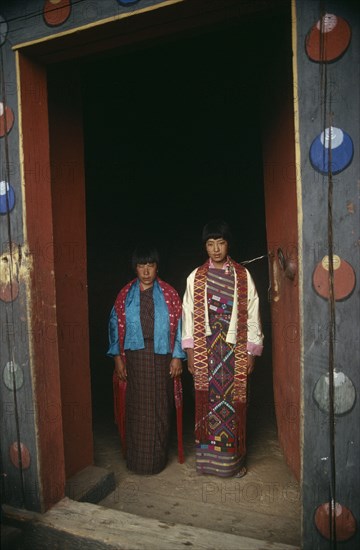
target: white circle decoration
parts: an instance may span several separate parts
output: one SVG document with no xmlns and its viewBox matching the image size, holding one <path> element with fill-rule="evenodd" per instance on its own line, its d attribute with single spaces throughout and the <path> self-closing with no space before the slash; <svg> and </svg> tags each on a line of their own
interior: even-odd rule
<svg viewBox="0 0 360 550">
<path fill-rule="evenodd" d="M 8 25 L 4 18 L 0 15 L 0 46 L 2 46 L 6 39 L 8 31 Z"/>
<path fill-rule="evenodd" d="M 334 415 L 343 415 L 349 412 L 353 408 L 356 398 L 356 390 L 351 380 L 342 372 L 338 371 L 334 371 L 333 378 L 334 402 Z M 321 410 L 326 413 L 329 413 L 330 408 L 329 403 L 329 387 L 330 383 L 329 374 L 327 373 L 319 378 L 315 386 L 313 396 L 315 401 Z"/>
<path fill-rule="evenodd" d="M 3 378 L 5 386 L 11 391 L 20 389 L 22 387 L 24 380 L 24 376 L 22 368 L 18 365 L 12 361 L 9 361 L 4 368 L 3 373 Z"/>
</svg>

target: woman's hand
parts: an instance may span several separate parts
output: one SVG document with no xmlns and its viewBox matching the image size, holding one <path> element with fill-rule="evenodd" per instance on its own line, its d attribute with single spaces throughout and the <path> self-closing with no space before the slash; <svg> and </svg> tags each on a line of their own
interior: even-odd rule
<svg viewBox="0 0 360 550">
<path fill-rule="evenodd" d="M 252 374 L 253 370 L 254 370 L 255 362 L 255 356 L 251 354 L 248 353 L 247 369 L 247 373 L 248 375 Z"/>
<path fill-rule="evenodd" d="M 193 375 L 194 375 L 195 370 L 194 365 L 194 352 L 193 348 L 188 348 L 186 349 L 187 357 L 188 370 L 192 376 Z"/>
<path fill-rule="evenodd" d="M 127 378 L 127 374 L 125 365 L 123 361 L 120 356 L 116 356 L 114 357 L 115 367 L 115 373 L 120 380 L 125 382 Z"/>
<path fill-rule="evenodd" d="M 181 359 L 177 358 L 173 358 L 170 363 L 170 374 L 171 378 L 174 378 L 180 376 L 182 373 L 182 363 Z"/>
<path fill-rule="evenodd" d="M 194 365 L 190 365 L 188 362 L 188 370 L 192 376 L 193 375 L 194 375 L 195 372 Z"/>
</svg>

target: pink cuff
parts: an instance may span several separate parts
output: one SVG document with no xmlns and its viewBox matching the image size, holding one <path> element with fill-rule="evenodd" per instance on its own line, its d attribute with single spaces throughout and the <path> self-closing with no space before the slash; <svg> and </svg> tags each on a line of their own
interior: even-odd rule
<svg viewBox="0 0 360 550">
<path fill-rule="evenodd" d="M 194 347 L 194 343 L 193 338 L 186 338 L 182 340 L 182 349 L 192 348 Z"/>
<path fill-rule="evenodd" d="M 258 345 L 251 342 L 247 342 L 247 351 L 256 356 L 261 356 L 263 351 L 263 347 L 262 345 Z"/>
</svg>

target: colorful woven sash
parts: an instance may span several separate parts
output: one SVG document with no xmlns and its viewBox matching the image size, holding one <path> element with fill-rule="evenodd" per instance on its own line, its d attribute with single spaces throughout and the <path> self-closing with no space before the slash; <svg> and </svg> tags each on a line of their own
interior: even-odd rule
<svg viewBox="0 0 360 550">
<path fill-rule="evenodd" d="M 197 269 L 194 282 L 194 356 L 195 372 L 194 376 L 195 392 L 195 435 L 197 442 L 205 442 L 208 438 L 208 420 L 209 400 L 208 391 L 209 387 L 208 380 L 208 368 L 205 326 L 206 283 L 209 266 L 209 260 Z M 233 398 L 236 420 L 236 435 L 235 446 L 240 457 L 244 457 L 246 453 L 246 424 L 247 402 L 247 364 L 248 360 L 247 353 L 247 273 L 245 268 L 228 257 L 229 266 L 235 270 L 237 278 L 237 335 L 235 347 L 234 391 Z"/>
<path fill-rule="evenodd" d="M 237 278 L 237 307 L 238 311 L 237 324 L 237 335 L 235 349 L 234 397 L 235 402 L 246 403 L 247 385 L 247 350 L 246 346 L 247 342 L 247 276 L 246 269 L 242 266 L 228 257 L 230 268 L 234 268 Z M 194 377 L 195 390 L 202 391 L 208 391 L 208 361 L 206 344 L 205 325 L 206 283 L 209 266 L 209 259 L 204 264 L 197 269 L 194 282 L 194 364 L 196 365 Z"/>
</svg>

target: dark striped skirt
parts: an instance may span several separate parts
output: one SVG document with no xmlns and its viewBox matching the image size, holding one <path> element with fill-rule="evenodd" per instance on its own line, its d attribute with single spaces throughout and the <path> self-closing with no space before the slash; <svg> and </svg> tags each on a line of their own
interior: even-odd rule
<svg viewBox="0 0 360 550">
<path fill-rule="evenodd" d="M 173 381 L 169 373 L 169 367 L 172 355 L 159 355 L 154 353 L 153 340 L 145 340 L 145 350 L 126 351 L 127 382 L 126 397 L 126 460 L 128 469 L 138 474 L 155 474 L 163 470 L 167 462 L 172 418 L 175 409 L 174 404 Z"/>
</svg>

